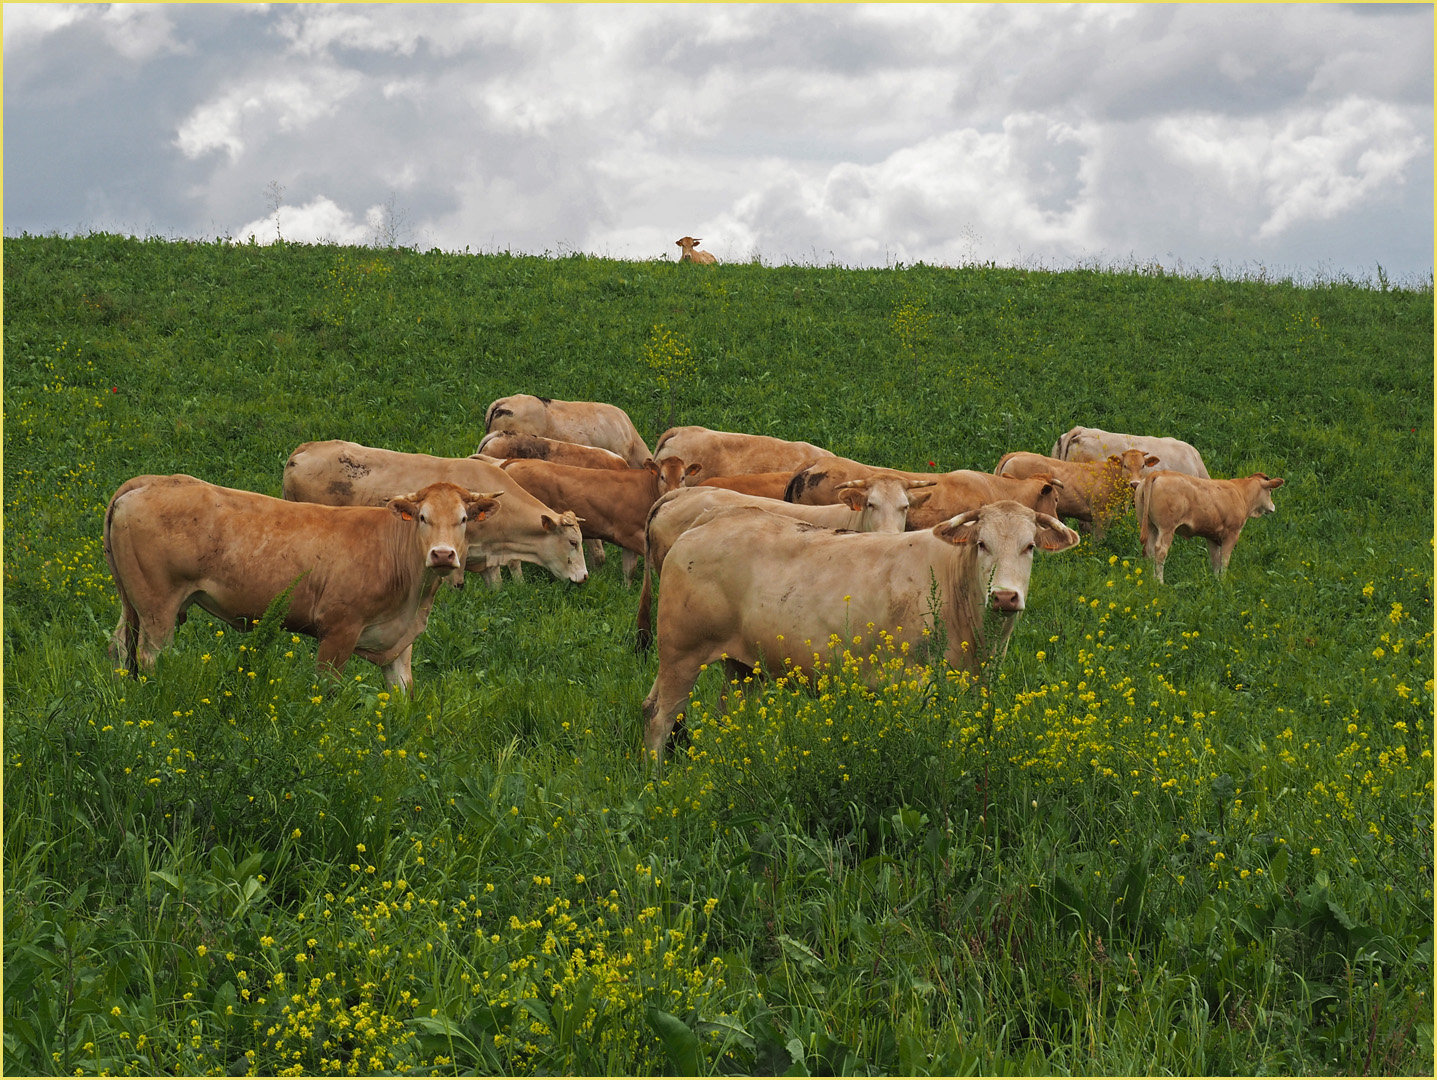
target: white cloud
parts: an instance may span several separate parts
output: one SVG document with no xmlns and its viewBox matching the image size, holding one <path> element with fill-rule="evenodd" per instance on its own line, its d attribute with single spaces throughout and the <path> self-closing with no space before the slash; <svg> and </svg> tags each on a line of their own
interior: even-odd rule
<svg viewBox="0 0 1437 1080">
<path fill-rule="evenodd" d="M 1237 119 L 1211 114 L 1163 119 L 1154 129 L 1155 142 L 1176 160 L 1202 171 L 1212 181 L 1221 183 L 1233 199 L 1246 205 L 1256 202 L 1268 210 L 1255 235 L 1260 239 L 1270 239 L 1301 223 L 1330 220 L 1368 197 L 1401 183 L 1405 166 L 1431 146 L 1414 121 L 1397 106 L 1352 96 L 1325 110 L 1303 109 L 1287 116 Z"/>
<path fill-rule="evenodd" d="M 213 150 L 224 150 L 233 163 L 246 147 L 246 138 L 265 137 L 270 123 L 278 131 L 287 133 L 301 129 L 319 119 L 334 113 L 342 101 L 360 88 L 365 81 L 357 72 L 328 69 L 308 72 L 307 76 L 281 75 L 262 76 L 224 92 L 216 99 L 198 106 L 179 126 L 174 143 L 187 158 L 195 159 Z"/>
<path fill-rule="evenodd" d="M 86 15 L 89 5 L 75 4 L 7 3 L 3 5 L 3 48 L 5 53 L 33 44 L 50 34 L 74 24 Z"/>
<path fill-rule="evenodd" d="M 383 221 L 384 208 L 377 205 L 369 208 L 362 223 L 326 196 L 319 196 L 300 206 L 281 205 L 276 212 L 248 223 L 234 233 L 243 242 L 252 236 L 261 244 L 272 243 L 281 236 L 288 242 L 313 243 L 326 242 L 351 245 L 360 245 L 372 242 Z"/>
<path fill-rule="evenodd" d="M 173 37 L 173 25 L 162 5 L 112 4 L 98 17 L 106 39 L 113 48 L 128 60 L 141 61 L 162 53 L 182 51 L 183 47 Z"/>
</svg>

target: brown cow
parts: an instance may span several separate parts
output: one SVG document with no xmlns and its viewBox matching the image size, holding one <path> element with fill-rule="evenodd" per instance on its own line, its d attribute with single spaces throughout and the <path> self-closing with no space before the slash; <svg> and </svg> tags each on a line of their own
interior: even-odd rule
<svg viewBox="0 0 1437 1080">
<path fill-rule="evenodd" d="M 720 488 L 777 500 L 781 500 L 793 473 L 786 471 L 746 474 L 714 477 L 700 481 L 696 486 Z"/>
<path fill-rule="evenodd" d="M 991 502 L 1007 500 L 1017 501 L 1038 513 L 1056 515 L 1062 482 L 1045 474 L 1038 474 L 1025 479 L 1013 479 L 971 470 L 956 470 L 945 473 L 925 474 L 876 467 L 830 455 L 794 475 L 785 493 L 785 501 L 814 505 L 835 503 L 842 485 L 854 479 L 888 477 L 934 482 L 931 496 L 923 506 L 909 513 L 907 526 L 910 531 L 925 530 L 955 515 Z"/>
<path fill-rule="evenodd" d="M 1061 460 L 1080 462 L 1102 462 L 1110 455 L 1119 454 L 1130 449 L 1136 449 L 1159 458 L 1162 469 L 1185 473 L 1207 479 L 1209 475 L 1201 456 L 1191 444 L 1175 438 L 1134 435 L 1110 432 L 1095 428 L 1075 427 L 1059 437 L 1053 448 L 1050 456 Z"/>
<path fill-rule="evenodd" d="M 640 468 L 651 455 L 627 413 L 618 407 L 607 403 L 565 401 L 523 394 L 496 399 L 487 409 L 485 418 L 486 432 L 507 431 L 604 448 L 622 456 L 631 468 Z"/>
<path fill-rule="evenodd" d="M 910 495 L 910 491 L 932 485 L 932 481 L 906 481 L 895 478 L 852 480 L 840 493 L 840 503 L 821 506 L 801 505 L 720 488 L 704 486 L 671 490 L 654 503 L 648 517 L 645 536 L 645 571 L 638 611 L 636 645 L 640 651 L 647 650 L 652 638 L 651 601 L 653 581 L 659 576 L 666 555 L 675 540 L 709 510 L 751 507 L 825 528 L 865 532 L 904 532 L 910 507 L 920 505 L 930 496 L 926 490 Z"/>
<path fill-rule="evenodd" d="M 340 440 L 304 443 L 291 454 L 284 469 L 283 496 L 288 500 L 333 505 L 381 506 L 392 495 L 443 480 L 469 489 L 506 492 L 505 516 L 486 536 L 482 548 L 476 545 L 466 556 L 466 570 L 483 571 L 491 587 L 498 587 L 499 567 L 507 562 L 514 571 L 520 561 L 538 563 L 559 578 L 580 584 L 587 580 L 578 521 L 571 512 L 559 513 L 537 499 L 499 467 L 475 458 L 448 458 L 397 452 Z"/>
<path fill-rule="evenodd" d="M 691 469 L 688 487 L 701 483 L 697 478 L 726 477 L 746 474 L 788 471 L 789 475 L 820 458 L 830 456 L 826 450 L 808 442 L 793 442 L 768 436 L 719 431 L 697 426 L 684 426 L 667 429 L 660 437 L 655 449 L 655 460 L 676 456 L 689 464 Z"/>
<path fill-rule="evenodd" d="M 709 252 L 697 250 L 696 245 L 702 242 L 700 238 L 695 238 L 688 236 L 684 236 L 674 242 L 681 248 L 680 262 L 690 262 L 698 264 L 716 264 L 716 258 Z"/>
<path fill-rule="evenodd" d="M 352 653 L 381 666 L 388 684 L 409 688 L 413 682 L 408 666 L 411 644 L 423 630 L 440 581 L 463 587 L 464 551 L 482 547 L 486 522 L 499 510 L 498 496 L 475 493 L 447 483 L 433 483 L 414 493 L 392 498 L 385 508 L 325 506 L 287 502 L 264 495 L 215 486 L 187 475 L 136 477 L 120 487 L 110 501 L 103 524 L 104 551 L 121 599 L 122 613 L 112 640 L 112 654 L 126 669 L 150 669 L 193 603 L 241 630 L 261 616 L 274 599 L 293 586 L 283 626 L 318 639 L 318 667 L 339 674 Z"/>
<path fill-rule="evenodd" d="M 1057 516 L 1076 518 L 1091 525 L 1094 541 L 1101 541 L 1112 518 L 1128 505 L 1133 493 L 1128 481 L 1141 478 L 1146 468 L 1157 466 L 1159 458 L 1134 449 L 1110 456 L 1103 462 L 1071 462 L 1027 452 L 1014 452 L 1004 455 L 993 472 L 998 475 L 1021 479 L 1042 473 L 1062 480 L 1057 503 Z"/>
<path fill-rule="evenodd" d="M 938 581 L 949 664 L 976 671 L 989 648 L 983 637 L 982 610 L 989 605 L 1006 617 L 992 653 L 1000 654 L 1025 603 L 1035 545 L 1054 552 L 1077 544 L 1078 536 L 1054 518 L 1005 500 L 959 515 L 928 530 L 898 534 L 832 532 L 756 509 L 735 509 L 698 524 L 678 538 L 665 561 L 658 612 L 659 673 L 644 703 L 646 749 L 658 758 L 703 665 L 723 659 L 731 674 L 760 664 L 774 672 L 790 664 L 811 672 L 813 654 L 836 634 L 847 638 L 858 627 L 873 626 L 912 648 L 923 642 L 932 580 Z"/>
<path fill-rule="evenodd" d="M 1158 470 L 1133 483 L 1144 554 L 1153 559 L 1158 583 L 1164 583 L 1163 567 L 1175 534 L 1185 537 L 1200 536 L 1208 540 L 1211 566 L 1216 576 L 1224 574 L 1232 552 L 1247 520 L 1276 512 L 1271 492 L 1284 484 L 1283 478 L 1270 478 L 1261 473 L 1238 479 L 1203 479 L 1168 470 Z"/>
<path fill-rule="evenodd" d="M 612 542 L 624 549 L 622 566 L 626 584 L 630 583 L 638 557 L 644 553 L 644 528 L 651 505 L 666 491 L 680 486 L 684 470 L 683 463 L 674 457 L 661 462 L 647 461 L 644 468 L 619 471 L 585 469 L 536 460 L 514 459 L 505 462 L 503 469 L 526 490 L 545 502 L 558 501 L 573 509 L 579 516 L 584 538 Z"/>
</svg>

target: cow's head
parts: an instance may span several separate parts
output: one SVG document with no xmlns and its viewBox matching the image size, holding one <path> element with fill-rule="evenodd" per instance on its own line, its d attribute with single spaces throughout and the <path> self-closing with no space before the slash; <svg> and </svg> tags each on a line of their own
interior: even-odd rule
<svg viewBox="0 0 1437 1080">
<path fill-rule="evenodd" d="M 1119 454 L 1111 454 L 1107 459 L 1110 466 L 1121 471 L 1129 481 L 1140 479 L 1148 469 L 1156 468 L 1160 463 L 1160 459 L 1152 454 L 1148 454 L 1138 449 L 1129 449 Z"/>
<path fill-rule="evenodd" d="M 966 511 L 934 527 L 933 534 L 948 543 L 972 545 L 975 552 L 975 570 L 980 588 L 986 586 L 987 603 L 997 612 L 1014 614 L 1024 609 L 1034 550 L 1059 551 L 1075 546 L 1079 541 L 1078 535 L 1053 516 L 1035 511 L 1016 502 L 1007 500 L 987 504 L 975 510 Z"/>
<path fill-rule="evenodd" d="M 1037 513 L 1053 516 L 1057 515 L 1059 492 L 1064 486 L 1061 480 L 1047 473 L 1036 473 L 1026 479 L 1033 484 L 1031 508 Z"/>
<path fill-rule="evenodd" d="M 476 525 L 498 513 L 501 492 L 485 494 L 470 492 L 446 481 L 427 486 L 416 493 L 389 499 L 388 508 L 404 521 L 412 522 L 419 547 L 424 553 L 424 566 L 457 588 L 463 588 L 465 555 L 468 549 L 467 533 L 472 523 Z"/>
<path fill-rule="evenodd" d="M 540 551 L 542 565 L 556 576 L 577 584 L 587 581 L 588 573 L 583 551 L 581 525 L 583 519 L 578 517 L 571 511 L 565 511 L 556 518 L 548 513 L 541 514 L 540 525 L 548 536 Z"/>
<path fill-rule="evenodd" d="M 1256 518 L 1275 512 L 1276 508 L 1272 498 L 1271 492 L 1285 483 L 1283 478 L 1270 478 L 1260 472 L 1249 476 L 1248 480 L 1257 482 L 1253 497 L 1250 501 L 1249 518 Z"/>
<path fill-rule="evenodd" d="M 853 511 L 862 514 L 857 530 L 868 532 L 900 532 L 905 531 L 909 509 L 927 501 L 933 492 L 925 490 L 910 494 L 917 489 L 930 488 L 937 483 L 932 480 L 908 480 L 898 477 L 877 477 L 852 480 L 838 485 L 836 490 L 839 501 Z"/>
<path fill-rule="evenodd" d="M 683 486 L 686 480 L 699 472 L 703 466 L 697 464 L 689 465 L 686 469 L 682 460 L 676 457 L 666 457 L 659 461 L 649 457 L 642 467 L 657 478 L 659 496 Z"/>
</svg>

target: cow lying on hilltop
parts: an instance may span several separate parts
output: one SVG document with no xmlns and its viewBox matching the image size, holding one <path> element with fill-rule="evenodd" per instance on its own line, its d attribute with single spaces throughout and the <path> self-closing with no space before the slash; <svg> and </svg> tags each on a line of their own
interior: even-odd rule
<svg viewBox="0 0 1437 1080">
<path fill-rule="evenodd" d="M 274 599 L 293 586 L 283 626 L 318 639 L 317 666 L 338 674 L 352 653 L 381 666 L 387 683 L 407 688 L 412 684 L 407 660 L 413 640 L 422 632 L 440 582 L 463 587 L 465 550 L 472 550 L 500 505 L 496 495 L 470 492 L 442 482 L 390 500 L 386 508 L 334 507 L 288 502 L 260 494 L 215 486 L 186 475 L 137 477 L 120 486 L 107 507 L 103 529 L 104 552 L 121 599 L 122 612 L 112 640 L 112 654 L 125 669 L 150 669 L 193 603 L 240 629 L 260 618 Z"/>
<path fill-rule="evenodd" d="M 542 436 L 551 439 L 607 449 L 623 457 L 630 467 L 639 468 L 651 455 L 625 410 L 607 403 L 566 401 L 524 394 L 517 394 L 495 400 L 488 408 L 485 416 L 486 434 L 498 431 Z"/>
<path fill-rule="evenodd" d="M 957 516 L 928 530 L 898 534 L 833 532 L 757 509 L 733 509 L 695 526 L 677 538 L 664 563 L 658 609 L 659 672 L 644 704 L 646 749 L 658 757 L 704 665 L 722 659 L 733 674 L 761 664 L 772 672 L 792 666 L 811 673 L 814 654 L 836 634 L 847 638 L 857 628 L 872 626 L 913 647 L 922 641 L 932 579 L 937 581 L 949 664 L 975 671 L 988 651 L 1002 652 L 1014 623 L 1007 617 L 995 643 L 984 641 L 982 613 L 988 607 L 1011 617 L 1024 609 L 1035 547 L 1057 552 L 1077 544 L 1078 536 L 1055 518 L 1005 500 Z"/>
</svg>

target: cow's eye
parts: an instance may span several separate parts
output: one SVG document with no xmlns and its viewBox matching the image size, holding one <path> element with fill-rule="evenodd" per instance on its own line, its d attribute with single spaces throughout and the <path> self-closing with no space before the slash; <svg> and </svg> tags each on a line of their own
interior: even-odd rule
<svg viewBox="0 0 1437 1080">
<path fill-rule="evenodd" d="M 1024 550 L 1024 554 L 1031 554 L 1035 549 L 1035 544 L 1030 542 Z"/>
<path fill-rule="evenodd" d="M 989 550 L 987 546 L 983 541 L 979 540 L 977 546 L 980 551 L 987 553 Z"/>
</svg>

